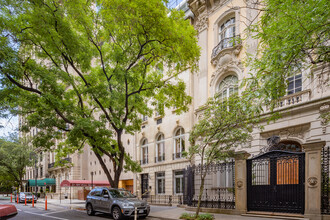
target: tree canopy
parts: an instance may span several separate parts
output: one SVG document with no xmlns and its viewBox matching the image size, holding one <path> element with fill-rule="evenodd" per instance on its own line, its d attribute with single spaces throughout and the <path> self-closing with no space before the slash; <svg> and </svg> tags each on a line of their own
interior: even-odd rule
<svg viewBox="0 0 330 220">
<path fill-rule="evenodd" d="M 225 160 L 230 157 L 234 157 L 233 153 L 237 147 L 241 146 L 248 147 L 251 143 L 251 134 L 259 119 L 257 110 L 246 97 L 246 93 L 239 96 L 238 94 L 234 94 L 227 98 L 219 98 L 218 95 L 209 99 L 205 105 L 197 123 L 194 126 L 190 134 L 189 140 L 191 144 L 187 155 L 191 158 L 200 159 L 202 168 L 200 170 L 201 182 L 197 208 L 196 213 L 197 217 L 199 213 L 200 203 L 204 187 L 204 182 L 208 168 L 213 163 L 226 161 Z"/>
<path fill-rule="evenodd" d="M 330 22 L 329 1 L 325 0 L 306 0 L 302 1 L 288 0 L 264 0 L 255 2 L 254 7 L 261 12 L 257 22 L 249 27 L 248 32 L 251 36 L 257 38 L 259 44 L 258 53 L 250 55 L 247 63 L 251 69 L 251 77 L 247 82 L 247 86 L 250 90 L 250 94 L 251 98 L 256 98 L 262 101 L 262 104 L 270 105 L 272 110 L 278 99 L 286 94 L 287 82 L 288 77 L 296 74 L 305 69 L 317 67 L 325 68 L 324 64 L 328 64 L 330 60 L 329 53 Z M 327 69 L 323 74 L 327 74 Z"/>
<path fill-rule="evenodd" d="M 56 149 L 58 159 L 81 150 L 87 144 L 91 147 L 98 159 L 111 185 L 117 187 L 122 169 L 136 171 L 141 168 L 126 152 L 121 139 L 124 132 L 130 134 L 140 129 L 142 115 L 151 115 L 154 110 L 163 113 L 165 107 L 169 108 L 175 106 L 178 113 L 185 111 L 192 98 L 185 94 L 185 83 L 177 78 L 179 73 L 188 69 L 195 70 L 199 54 L 197 43 L 196 32 L 184 15 L 183 11 L 168 10 L 162 0 L 94 0 L 90 1 L 72 0 L 30 0 L 26 1 L 0 0 L 1 9 L 0 16 L 0 79 L 2 86 L 0 92 L 0 102 L 1 110 L 9 109 L 11 113 L 22 115 L 22 131 L 28 131 L 32 128 L 38 128 L 39 132 L 34 138 L 33 143 L 44 150 L 52 150 L 56 138 L 60 143 Z M 103 161 L 102 156 L 110 157 L 114 173 L 110 175 L 109 168 Z"/>
<path fill-rule="evenodd" d="M 25 172 L 25 167 L 31 164 L 30 155 L 30 151 L 28 147 L 21 143 L 17 140 L 12 140 L 0 139 L 0 187 L 8 190 L 10 185 L 17 187 L 22 187 L 22 182 Z"/>
</svg>

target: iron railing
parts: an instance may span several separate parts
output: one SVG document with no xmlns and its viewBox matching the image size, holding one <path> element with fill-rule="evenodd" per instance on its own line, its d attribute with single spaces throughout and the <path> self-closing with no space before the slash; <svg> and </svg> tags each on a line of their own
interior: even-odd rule
<svg viewBox="0 0 330 220">
<path fill-rule="evenodd" d="M 155 157 L 155 163 L 165 161 L 165 154 L 163 154 L 157 157 Z"/>
<path fill-rule="evenodd" d="M 201 165 L 189 167 L 185 170 L 184 175 L 184 204 L 195 207 L 198 205 L 198 199 L 200 187 L 200 175 L 202 171 L 206 173 L 204 188 L 201 199 L 201 207 L 213 208 L 228 209 L 235 209 L 235 163 L 233 159 L 229 162 L 225 163 L 220 163 L 212 164 L 208 166 L 201 166 Z"/>
<path fill-rule="evenodd" d="M 321 168 L 321 213 L 326 215 L 330 215 L 330 146 L 326 146 L 328 147 L 324 147 L 322 151 Z"/>
<path fill-rule="evenodd" d="M 148 158 L 143 158 L 145 159 L 140 160 L 140 165 L 143 165 L 148 164 Z"/>
<path fill-rule="evenodd" d="M 173 153 L 173 160 L 178 159 L 184 158 L 183 157 L 182 152 L 177 152 L 179 153 Z"/>
<path fill-rule="evenodd" d="M 69 157 L 62 159 L 60 163 L 64 163 L 66 161 L 70 163 L 72 162 L 70 161 L 72 161 L 70 157 Z M 55 162 L 51 163 L 48 164 L 48 169 L 54 168 L 55 164 Z"/>
<path fill-rule="evenodd" d="M 183 204 L 183 195 L 149 195 L 146 199 L 148 203 L 153 204 L 161 204 L 166 205 L 179 204 Z"/>
<path fill-rule="evenodd" d="M 211 57 L 212 59 L 216 57 L 220 52 L 221 51 L 226 48 L 233 47 L 237 45 L 240 45 L 241 43 L 240 35 L 238 35 L 231 37 L 222 39 L 218 44 L 212 51 L 212 55 Z"/>
</svg>

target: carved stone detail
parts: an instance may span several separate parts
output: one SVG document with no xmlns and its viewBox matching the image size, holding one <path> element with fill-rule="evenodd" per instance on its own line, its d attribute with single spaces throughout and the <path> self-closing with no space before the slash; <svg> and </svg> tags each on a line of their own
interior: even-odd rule
<svg viewBox="0 0 330 220">
<path fill-rule="evenodd" d="M 307 181 L 308 183 L 308 187 L 313 188 L 311 187 L 316 187 L 317 183 L 318 183 L 318 179 L 315 177 L 309 177 Z"/>
<path fill-rule="evenodd" d="M 236 186 L 237 184 L 238 189 L 242 189 L 244 184 L 242 180 L 238 180 Z"/>
<path fill-rule="evenodd" d="M 233 60 L 233 57 L 229 56 L 230 57 L 226 57 L 220 61 L 216 67 L 216 69 L 211 76 L 210 85 L 211 86 L 215 83 L 214 80 L 219 76 L 225 73 L 230 69 L 238 69 L 241 71 L 245 70 L 244 69 L 242 64 L 239 60 L 235 58 Z M 223 63 L 222 65 L 220 64 Z"/>
<path fill-rule="evenodd" d="M 197 32 L 201 32 L 207 28 L 208 28 L 208 17 L 207 10 L 204 10 L 198 17 L 196 22 L 195 24 L 195 28 L 199 31 Z"/>
<path fill-rule="evenodd" d="M 325 134 L 326 132 L 326 128 L 329 122 L 327 118 L 327 115 L 330 114 L 329 112 L 330 110 L 330 104 L 324 104 L 320 107 L 319 112 L 320 110 L 320 118 L 319 116 L 321 123 L 322 129 L 322 133 Z"/>
</svg>

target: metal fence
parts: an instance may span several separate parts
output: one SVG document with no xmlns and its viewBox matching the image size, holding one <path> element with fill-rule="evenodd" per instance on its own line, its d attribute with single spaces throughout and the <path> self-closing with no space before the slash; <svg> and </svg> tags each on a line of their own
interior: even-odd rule
<svg viewBox="0 0 330 220">
<path fill-rule="evenodd" d="M 190 167 L 187 168 L 185 174 L 185 184 L 184 203 L 195 208 L 198 204 L 198 198 L 200 190 L 201 180 L 201 175 L 202 170 L 206 172 L 204 187 L 201 200 L 201 207 L 213 208 L 228 209 L 235 209 L 235 163 L 233 159 L 229 162 L 225 163 L 220 163 L 212 164 L 207 167 L 199 165 Z"/>
<path fill-rule="evenodd" d="M 179 204 L 183 204 L 183 195 L 149 195 L 146 199 L 148 203 L 153 204 L 161 204 L 166 205 Z"/>
<path fill-rule="evenodd" d="M 321 189 L 321 213 L 326 215 L 330 215 L 330 146 L 328 146 L 323 148 L 321 156 L 322 156 L 321 163 Z"/>
</svg>

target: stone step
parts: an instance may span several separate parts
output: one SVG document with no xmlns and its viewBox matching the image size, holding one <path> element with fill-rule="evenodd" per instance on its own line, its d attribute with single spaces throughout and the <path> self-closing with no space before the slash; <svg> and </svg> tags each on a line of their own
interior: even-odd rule
<svg viewBox="0 0 330 220">
<path fill-rule="evenodd" d="M 247 212 L 246 214 L 242 214 L 242 216 L 253 217 L 271 218 L 281 219 L 296 220 L 309 220 L 309 218 L 305 218 L 304 216 L 300 214 L 284 213 L 266 212 Z"/>
</svg>

